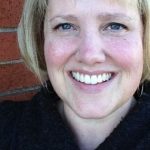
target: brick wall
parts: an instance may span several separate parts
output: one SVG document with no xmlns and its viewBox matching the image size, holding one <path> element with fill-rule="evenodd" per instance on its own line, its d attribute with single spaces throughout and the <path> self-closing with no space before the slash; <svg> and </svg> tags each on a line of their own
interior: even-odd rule
<svg viewBox="0 0 150 150">
<path fill-rule="evenodd" d="M 23 0 L 0 0 L 0 100 L 4 100 L 8 99 L 9 100 L 16 100 L 14 101 L 21 100 L 27 100 L 31 98 L 39 89 L 40 85 L 38 81 L 35 77 L 31 72 L 27 70 L 21 58 L 17 42 L 17 36 L 16 32 L 21 13 L 22 12 Z"/>
</svg>

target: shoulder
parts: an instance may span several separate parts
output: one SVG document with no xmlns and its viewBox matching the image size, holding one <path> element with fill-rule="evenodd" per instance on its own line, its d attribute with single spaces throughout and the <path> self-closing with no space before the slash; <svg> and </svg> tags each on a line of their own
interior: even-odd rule
<svg viewBox="0 0 150 150">
<path fill-rule="evenodd" d="M 16 149 L 22 150 L 35 149 L 39 148 L 39 150 L 48 149 L 67 149 L 62 147 L 64 146 L 64 140 L 65 138 L 68 142 L 66 146 L 68 149 L 70 145 L 71 148 L 74 142 L 71 139 L 72 135 L 69 130 L 65 125 L 62 120 L 57 108 L 57 104 L 58 98 L 56 95 L 51 93 L 50 95 L 46 94 L 41 91 L 36 95 L 35 95 L 31 101 L 25 102 L 14 103 L 12 102 L 5 102 L 0 104 L 0 149 L 6 150 L 7 149 L 17 150 Z M 58 141 L 59 145 L 53 145 L 54 141 Z"/>
<path fill-rule="evenodd" d="M 10 120 L 10 119 L 15 117 L 18 116 L 19 112 L 22 112 L 23 110 L 23 108 L 27 107 L 33 104 L 35 102 L 32 102 L 36 99 L 34 97 L 32 100 L 22 101 L 16 102 L 8 100 L 4 101 L 0 103 L 0 121 Z"/>
<path fill-rule="evenodd" d="M 20 118 L 29 119 L 29 118 L 34 119 L 34 117 L 39 115 L 39 113 L 43 113 L 43 111 L 55 109 L 53 108 L 56 106 L 55 97 L 54 98 L 53 94 L 49 95 L 44 93 L 43 89 L 40 90 L 31 100 L 20 102 L 5 101 L 0 103 L 0 134 L 2 133 L 4 128 L 11 128 Z"/>
<path fill-rule="evenodd" d="M 0 128 L 3 125 L 4 126 L 9 123 L 11 122 L 15 122 L 16 119 L 20 116 L 25 114 L 26 113 L 32 113 L 38 109 L 39 109 L 40 106 L 44 105 L 44 102 L 48 101 L 44 99 L 47 99 L 44 97 L 42 92 L 41 91 L 39 92 L 34 96 L 33 97 L 31 100 L 15 102 L 11 101 L 5 101 L 0 103 Z"/>
<path fill-rule="evenodd" d="M 133 125 L 137 127 L 138 127 L 139 131 L 139 135 L 138 133 L 136 139 L 138 141 L 137 148 L 139 150 L 143 149 L 147 150 L 150 149 L 150 94 L 147 90 L 147 92 L 144 92 L 141 98 L 138 103 L 139 107 L 139 111 L 140 110 L 138 114 L 138 118 L 135 117 L 134 119 L 136 120 L 136 124 Z"/>
<path fill-rule="evenodd" d="M 18 102 L 6 101 L 0 103 L 0 149 L 10 149 L 10 148 L 14 143 L 15 137 L 16 139 L 16 134 L 18 134 L 18 130 L 19 132 L 23 132 L 21 131 L 19 131 L 22 127 L 23 130 L 24 126 L 24 123 L 28 124 L 28 121 L 34 119 L 35 114 L 39 113 L 37 112 L 36 112 L 39 106 L 41 95 L 39 92 L 38 94 L 34 96 L 32 100 L 22 102 Z"/>
<path fill-rule="evenodd" d="M 18 118 L 21 111 L 21 107 L 20 103 L 16 102 L 6 101 L 5 102 L 1 102 L 0 105 L 0 149 L 9 149 L 12 143 L 13 135 L 15 134 L 17 119 Z"/>
<path fill-rule="evenodd" d="M 1 102 L 0 105 L 0 129 L 8 128 L 7 127 L 7 125 L 9 125 L 8 127 L 11 127 L 10 124 L 12 125 L 16 120 L 16 119 L 20 113 L 22 109 L 21 110 L 22 106 L 27 102 L 18 102 L 4 101 L 5 102 Z"/>
</svg>

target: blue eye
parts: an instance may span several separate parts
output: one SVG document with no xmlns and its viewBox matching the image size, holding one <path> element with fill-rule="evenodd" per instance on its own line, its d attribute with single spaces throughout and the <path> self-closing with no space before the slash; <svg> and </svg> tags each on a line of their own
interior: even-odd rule
<svg viewBox="0 0 150 150">
<path fill-rule="evenodd" d="M 125 25 L 118 23 L 111 23 L 107 25 L 105 29 L 106 30 L 110 30 L 114 32 L 125 30 L 127 30 L 127 27 Z"/>
<path fill-rule="evenodd" d="M 74 27 L 75 26 L 69 23 L 60 23 L 62 24 L 58 24 L 54 29 L 56 30 L 63 31 L 76 30 L 76 28 Z"/>
</svg>

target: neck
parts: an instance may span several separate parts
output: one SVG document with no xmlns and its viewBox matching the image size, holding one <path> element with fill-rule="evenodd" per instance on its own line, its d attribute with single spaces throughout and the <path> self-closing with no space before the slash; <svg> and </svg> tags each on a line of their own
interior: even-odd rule
<svg viewBox="0 0 150 150">
<path fill-rule="evenodd" d="M 104 118 L 94 119 L 88 119 L 82 118 L 74 113 L 70 108 L 64 106 L 64 115 L 66 119 L 65 119 L 70 126 L 75 136 L 77 142 L 81 150 L 93 150 L 107 138 L 117 126 L 120 122 L 126 115 L 135 102 L 134 100 L 130 100 L 121 107 L 109 115 Z"/>
</svg>

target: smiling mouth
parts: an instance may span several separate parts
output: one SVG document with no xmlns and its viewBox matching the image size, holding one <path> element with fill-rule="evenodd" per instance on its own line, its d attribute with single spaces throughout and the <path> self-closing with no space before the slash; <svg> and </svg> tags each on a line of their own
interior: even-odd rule
<svg viewBox="0 0 150 150">
<path fill-rule="evenodd" d="M 103 73 L 95 75 L 90 75 L 77 72 L 73 72 L 75 71 L 71 72 L 71 77 L 72 75 L 73 79 L 79 82 L 89 85 L 94 85 L 109 81 L 110 80 L 112 79 L 113 75 L 113 73 Z"/>
</svg>

